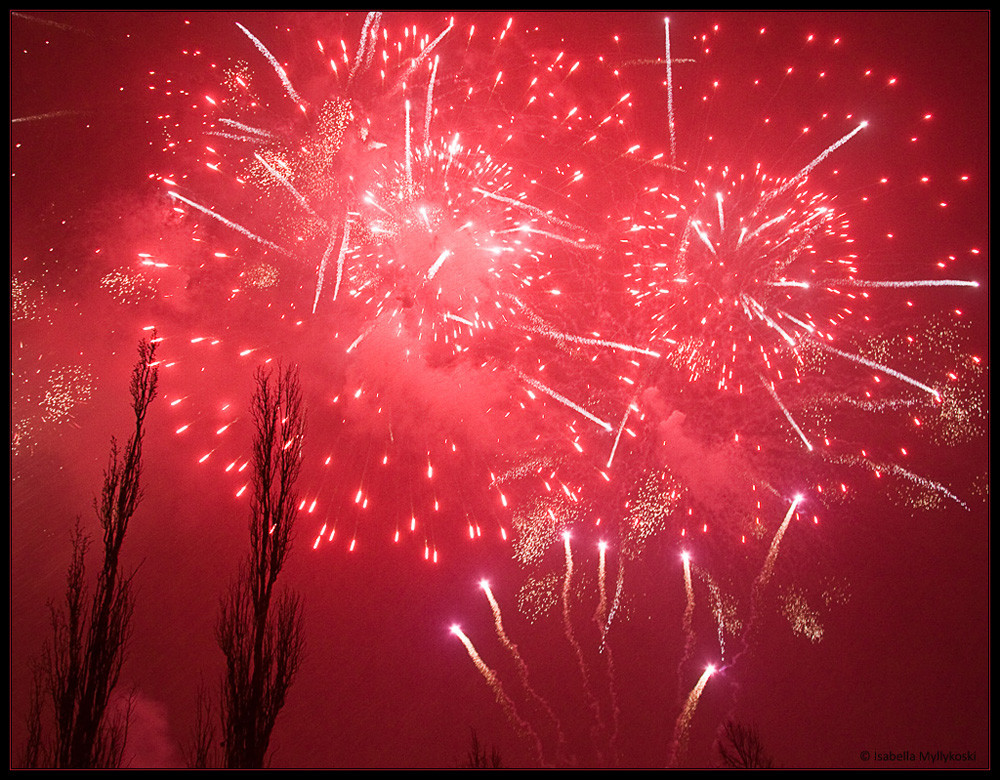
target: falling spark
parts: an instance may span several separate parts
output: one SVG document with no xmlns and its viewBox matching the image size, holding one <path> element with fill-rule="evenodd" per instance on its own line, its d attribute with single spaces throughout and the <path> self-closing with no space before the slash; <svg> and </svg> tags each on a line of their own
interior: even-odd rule
<svg viewBox="0 0 1000 780">
<path fill-rule="evenodd" d="M 257 48 L 271 64 L 281 81 L 289 97 L 297 104 L 301 104 L 303 102 L 291 84 L 284 69 L 266 47 L 245 27 L 241 24 L 237 22 L 237 26 L 247 35 Z"/>
<path fill-rule="evenodd" d="M 771 384 L 762 379 L 761 382 L 794 430 L 809 451 L 813 451 L 813 446 L 784 404 L 778 396 Z"/>
<path fill-rule="evenodd" d="M 938 402 L 941 397 L 939 391 L 922 383 L 915 379 L 895 370 L 871 360 L 862 357 L 857 355 L 842 351 L 822 342 L 815 341 L 822 349 L 845 358 L 852 361 L 894 377 L 921 389 L 933 396 Z"/>
<path fill-rule="evenodd" d="M 289 257 L 293 256 L 288 250 L 259 236 L 243 226 L 229 220 L 208 208 L 186 198 L 175 192 L 171 192 L 167 193 L 172 197 L 183 202 L 212 217 L 227 226 L 263 245 L 273 249 Z"/>
<path fill-rule="evenodd" d="M 545 393 L 562 404 L 572 409 L 587 419 L 588 419 L 600 426 L 606 431 L 610 432 L 612 428 L 610 424 L 596 417 L 585 409 L 554 390 L 518 371 L 518 373 L 525 382 L 535 388 Z"/>
</svg>

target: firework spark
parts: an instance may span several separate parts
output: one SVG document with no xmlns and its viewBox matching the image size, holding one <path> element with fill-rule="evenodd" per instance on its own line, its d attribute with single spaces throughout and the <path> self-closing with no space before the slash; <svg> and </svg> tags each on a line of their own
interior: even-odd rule
<svg viewBox="0 0 1000 780">
<path fill-rule="evenodd" d="M 670 766 L 676 767 L 678 763 L 683 757 L 687 748 L 690 725 L 700 697 L 709 679 L 717 671 L 711 665 L 706 668 L 688 696 L 675 725 L 671 754 Z"/>
</svg>

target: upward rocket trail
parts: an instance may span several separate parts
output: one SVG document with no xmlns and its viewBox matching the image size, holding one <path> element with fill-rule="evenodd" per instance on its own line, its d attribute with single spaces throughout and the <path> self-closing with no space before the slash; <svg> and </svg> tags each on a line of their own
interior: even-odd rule
<svg viewBox="0 0 1000 780">
<path fill-rule="evenodd" d="M 494 692 L 498 704 L 502 707 L 514 726 L 534 740 L 538 757 L 541 763 L 543 756 L 543 751 L 540 739 L 528 723 L 521 718 L 517 713 L 514 703 L 505 692 L 495 671 L 486 665 L 476 650 L 472 643 L 459 626 L 451 626 L 452 633 L 458 637 L 465 647 L 470 657 L 475 665 Z"/>
<path fill-rule="evenodd" d="M 617 744 L 619 715 L 618 696 L 615 681 L 615 669 L 613 656 L 610 646 L 606 644 L 608 624 L 607 617 L 606 560 L 607 543 L 599 542 L 599 567 L 598 571 L 599 593 L 599 600 L 594 616 L 594 620 L 598 627 L 601 639 L 600 646 L 600 652 L 605 656 L 607 665 L 608 683 L 612 714 L 611 748 L 615 762 L 617 762 Z"/>
<path fill-rule="evenodd" d="M 591 688 L 583 652 L 574 632 L 570 615 L 570 588 L 573 570 L 573 561 L 569 533 L 564 531 L 563 536 L 566 567 L 562 593 L 563 620 L 565 635 L 573 649 L 576 656 L 583 683 L 584 691 L 594 716 L 593 731 L 596 744 L 596 734 L 600 719 L 600 708 L 597 700 Z"/>
<path fill-rule="evenodd" d="M 754 585 L 755 598 L 760 599 L 773 574 L 773 570 L 781 542 L 798 505 L 802 501 L 801 496 L 797 496 L 793 501 L 772 541 L 761 571 Z"/>
<path fill-rule="evenodd" d="M 686 647 L 684 660 L 686 661 L 693 646 L 693 638 L 692 625 L 695 602 L 691 572 L 690 555 L 686 552 L 682 554 L 683 571 L 686 599 L 686 604 L 683 617 L 683 630 L 686 637 Z"/>
<path fill-rule="evenodd" d="M 708 666 L 703 673 L 690 693 L 676 721 L 669 764 L 671 768 L 676 767 L 686 751 L 690 726 L 698 701 L 709 679 L 715 672 L 714 666 Z"/>
<path fill-rule="evenodd" d="M 516 664 L 521 682 L 527 694 L 541 706 L 556 728 L 560 752 L 564 749 L 565 739 L 561 724 L 547 701 L 537 693 L 530 683 L 528 668 L 516 645 L 512 642 L 504 629 L 500 607 L 493 594 L 487 581 L 483 580 L 480 584 L 490 604 L 494 618 L 497 636 L 510 653 Z"/>
</svg>

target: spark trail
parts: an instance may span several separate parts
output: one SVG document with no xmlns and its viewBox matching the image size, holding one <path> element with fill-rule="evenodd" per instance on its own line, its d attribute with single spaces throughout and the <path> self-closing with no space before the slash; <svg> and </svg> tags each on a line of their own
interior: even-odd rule
<svg viewBox="0 0 1000 780">
<path fill-rule="evenodd" d="M 652 350 L 623 343 L 596 338 L 579 336 L 563 333 L 551 329 L 539 328 L 531 329 L 525 328 L 531 332 L 537 333 L 557 341 L 604 347 L 629 353 L 643 354 L 653 357 L 660 357 L 660 353 Z"/>
<path fill-rule="evenodd" d="M 695 607 L 695 597 L 691 573 L 690 554 L 682 552 L 683 575 L 686 597 L 682 623 L 682 628 L 686 638 L 684 658 L 682 660 L 682 665 L 689 657 L 694 645 L 693 626 L 693 619 Z"/>
<path fill-rule="evenodd" d="M 554 724 L 558 745 L 554 754 L 559 766 L 579 766 L 579 751 L 595 754 L 597 765 L 604 765 L 606 756 L 610 756 L 610 765 L 617 765 L 619 758 L 618 748 L 620 711 L 614 659 L 607 641 L 607 633 L 613 614 L 608 615 L 607 567 L 607 543 L 598 544 L 598 600 L 591 619 L 597 627 L 600 640 L 599 654 L 603 656 L 603 669 L 588 667 L 583 648 L 577 636 L 578 628 L 574 626 L 570 603 L 573 599 L 574 574 L 576 569 L 567 533 L 564 537 L 564 548 L 569 547 L 561 589 L 561 620 L 563 632 L 573 653 L 573 662 L 582 676 L 584 693 L 588 702 L 590 730 L 585 746 L 570 747 L 560 720 L 547 700 L 540 696 L 527 681 L 528 665 L 504 628 L 501 610 L 487 582 L 483 580 L 480 585 L 490 603 L 498 639 L 515 660 L 524 691 L 532 701 L 544 709 L 548 719 Z M 609 724 L 602 721 L 601 714 L 602 707 L 593 694 L 590 683 L 603 673 L 607 675 Z M 573 712 L 579 708 L 573 696 Z M 621 571 L 619 571 L 619 596 L 621 587 Z M 553 593 L 554 604 L 560 597 Z M 559 580 L 553 577 L 552 584 Z"/>
<path fill-rule="evenodd" d="M 870 280 L 847 279 L 834 282 L 826 282 L 826 284 L 855 287 L 874 288 L 908 288 L 931 287 L 970 287 L 977 288 L 981 285 L 977 281 L 953 279 L 884 281 Z"/>
<path fill-rule="evenodd" d="M 690 727 L 698 701 L 709 679 L 715 672 L 715 667 L 710 665 L 705 670 L 689 694 L 676 722 L 668 767 L 676 768 L 686 752 L 687 748 Z"/>
<path fill-rule="evenodd" d="M 831 154 L 846 143 L 869 124 L 864 120 L 850 132 L 829 146 L 796 174 L 762 197 L 761 206 L 765 205 L 778 196 L 805 180 L 812 171 Z"/>
<path fill-rule="evenodd" d="M 288 250 L 254 233 L 247 228 L 226 218 L 210 209 L 175 192 L 172 191 L 168 193 L 170 197 L 183 202 L 262 245 L 275 250 L 288 257 L 292 257 L 292 253 Z"/>
<path fill-rule="evenodd" d="M 303 209 L 312 216 L 318 220 L 322 221 L 305 198 L 284 175 L 268 162 L 259 152 L 255 152 L 254 157 L 268 172 L 273 178 L 289 191 Z"/>
<path fill-rule="evenodd" d="M 582 416 L 598 425 L 606 431 L 610 432 L 613 428 L 610 424 L 594 415 L 579 405 L 539 381 L 528 376 L 517 369 L 517 372 L 523 381 L 538 390 L 548 395 L 560 403 L 572 409 Z"/>
<path fill-rule="evenodd" d="M 433 92 L 437 77 L 437 71 L 440 60 L 440 56 L 435 56 L 431 73 L 428 81 L 427 94 L 425 106 L 424 143 L 426 149 L 430 149 L 430 142 L 431 122 L 433 114 Z"/>
<path fill-rule="evenodd" d="M 594 615 L 594 620 L 598 627 L 600 636 L 599 652 L 605 656 L 607 669 L 607 674 L 612 720 L 610 742 L 613 763 L 617 764 L 618 751 L 617 746 L 620 714 L 617 689 L 615 682 L 616 677 L 613 656 L 610 646 L 606 644 L 608 626 L 607 617 L 606 556 L 608 545 L 603 541 L 598 544 L 599 553 L 598 576 L 599 599 Z"/>
<path fill-rule="evenodd" d="M 619 559 L 618 573 L 616 583 L 615 595 L 606 621 L 605 627 L 602 633 L 602 641 L 599 649 L 602 653 L 605 648 L 607 636 L 615 617 L 621 602 L 624 580 L 624 568 L 623 563 Z"/>
<path fill-rule="evenodd" d="M 333 229 L 330 234 L 330 239 L 319 266 L 317 277 L 316 290 L 311 313 L 315 314 L 318 306 L 323 285 L 327 263 L 336 243 L 338 233 L 340 237 L 337 264 L 337 273 L 334 291 L 332 298 L 336 302 L 342 281 L 344 260 L 349 241 L 350 231 L 350 219 L 346 216 L 339 231 Z"/>
<path fill-rule="evenodd" d="M 799 504 L 802 500 L 802 496 L 796 496 L 792 502 L 770 545 L 769 549 L 760 573 L 754 583 L 753 590 L 755 602 L 759 602 L 773 574 L 775 562 L 777 558 L 781 542 Z"/>
<path fill-rule="evenodd" d="M 302 107 L 303 102 L 289 80 L 285 70 L 271 53 L 258 38 L 257 38 L 245 27 L 241 23 L 236 23 L 240 29 L 253 43 L 258 50 L 268 61 L 272 66 L 282 83 L 288 96 L 298 105 Z"/>
<path fill-rule="evenodd" d="M 711 596 L 712 612 L 716 622 L 720 653 L 720 660 L 725 661 L 725 616 L 721 592 L 718 586 L 707 572 L 699 567 L 698 570 L 699 575 L 704 581 L 709 590 Z"/>
<path fill-rule="evenodd" d="M 681 554 L 685 592 L 685 607 L 682 618 L 682 631 L 684 638 L 684 649 L 677 668 L 678 682 L 678 690 L 683 683 L 685 668 L 693 653 L 695 644 L 695 637 L 693 627 L 693 620 L 695 608 L 695 597 L 691 572 L 690 555 L 686 551 Z"/>
<path fill-rule="evenodd" d="M 599 599 L 594 618 L 600 628 L 603 647 L 606 630 L 607 593 L 606 590 L 606 558 L 607 544 L 601 541 L 598 546 L 599 553 L 598 574 Z"/>
<path fill-rule="evenodd" d="M 614 460 L 618 447 L 618 446 L 632 407 L 635 401 L 634 397 L 632 401 L 626 409 L 623 415 L 616 434 L 614 442 L 610 452 L 609 457 L 606 463 L 606 467 L 610 468 Z"/>
<path fill-rule="evenodd" d="M 512 198 L 477 187 L 473 187 L 472 191 L 482 195 L 487 198 L 516 207 L 520 209 L 566 228 L 578 230 L 582 230 L 578 226 L 566 220 L 557 217 L 535 205 Z"/>
<path fill-rule="evenodd" d="M 348 77 L 348 84 L 352 82 L 360 67 L 367 69 L 371 64 L 375 55 L 375 41 L 381 18 L 381 12 L 369 12 L 365 19 L 359 39 L 359 47 L 354 59 L 354 63 Z"/>
<path fill-rule="evenodd" d="M 664 18 L 665 30 L 665 55 L 664 60 L 666 67 L 666 81 L 668 108 L 668 122 L 670 145 L 671 162 L 676 164 L 676 139 L 675 122 L 673 102 L 673 85 L 672 62 L 670 46 L 670 31 L 669 18 Z"/>
<path fill-rule="evenodd" d="M 565 746 L 565 736 L 560 722 L 551 706 L 534 688 L 530 683 L 528 666 L 518 649 L 517 645 L 511 640 L 504 629 L 500 607 L 493 594 L 489 584 L 486 580 L 481 580 L 480 585 L 488 600 L 494 617 L 496 632 L 499 639 L 509 652 L 515 662 L 520 680 L 525 691 L 544 711 L 553 724 L 556 730 L 560 756 L 562 756 Z"/>
<path fill-rule="evenodd" d="M 813 446 L 778 395 L 772 385 L 761 377 L 761 382 L 796 433 L 810 452 L 813 451 Z"/>
<path fill-rule="evenodd" d="M 598 702 L 591 688 L 583 651 L 575 635 L 570 612 L 570 603 L 571 585 L 573 570 L 573 559 L 569 531 L 562 534 L 564 545 L 565 569 L 561 598 L 564 634 L 574 652 L 582 679 L 584 691 L 593 714 L 594 720 L 593 728 L 595 732 L 600 721 L 600 710 Z"/>
<path fill-rule="evenodd" d="M 971 509 L 965 502 L 940 483 L 921 476 L 897 464 L 873 462 L 869 460 L 851 456 L 845 456 L 840 458 L 832 459 L 836 462 L 847 463 L 865 468 L 880 476 L 883 472 L 901 477 L 931 492 L 945 497 L 967 510 Z"/>
<path fill-rule="evenodd" d="M 528 723 L 519 716 L 514 703 L 505 692 L 496 673 L 485 664 L 472 643 L 459 626 L 453 625 L 450 630 L 462 642 L 474 664 L 493 691 L 497 701 L 507 715 L 513 725 L 520 731 L 533 739 L 540 763 L 543 759 L 543 752 L 540 739 Z"/>
<path fill-rule="evenodd" d="M 858 355 L 840 350 L 815 339 L 812 343 L 816 344 L 827 351 L 859 364 L 873 369 L 912 385 L 932 395 L 936 401 L 940 401 L 941 396 L 939 391 L 907 375 L 881 364 Z"/>
</svg>

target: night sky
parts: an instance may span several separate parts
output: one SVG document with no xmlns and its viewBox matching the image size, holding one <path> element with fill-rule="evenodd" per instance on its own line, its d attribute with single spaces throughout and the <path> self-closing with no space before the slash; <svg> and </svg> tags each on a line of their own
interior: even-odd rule
<svg viewBox="0 0 1000 780">
<path fill-rule="evenodd" d="M 510 766 L 713 767 L 716 735 L 726 719 L 755 724 L 778 767 L 922 767 L 989 767 L 989 17 L 987 12 L 874 14 L 671 14 L 669 69 L 660 13 L 471 14 L 389 13 L 367 24 L 365 13 L 11 13 L 11 761 L 24 739 L 31 664 L 50 632 L 47 602 L 61 598 L 75 516 L 96 536 L 94 509 L 111 437 L 129 434 L 128 376 L 140 338 L 159 338 L 160 394 L 148 413 L 143 501 L 124 546 L 127 566 L 137 568 L 134 636 L 121 687 L 136 696 L 127 754 L 133 767 L 180 767 L 200 684 L 215 685 L 223 663 L 213 635 L 219 600 L 247 549 L 249 404 L 256 367 L 297 364 L 308 416 L 296 542 L 282 579 L 304 595 L 307 657 L 271 738 L 272 766 L 298 768 L 451 768 L 464 763 L 472 730 Z M 499 635 L 481 580 L 487 579 L 531 688 Z M 482 674 L 451 627 L 458 625 L 489 669 Z M 690 696 L 708 664 L 716 668 L 696 702 Z M 602 580 L 598 542 L 608 544 Z"/>
</svg>

